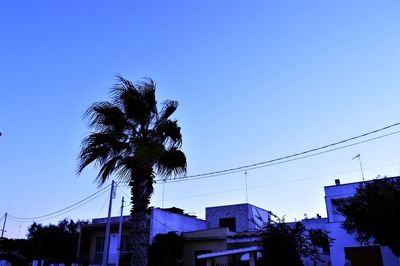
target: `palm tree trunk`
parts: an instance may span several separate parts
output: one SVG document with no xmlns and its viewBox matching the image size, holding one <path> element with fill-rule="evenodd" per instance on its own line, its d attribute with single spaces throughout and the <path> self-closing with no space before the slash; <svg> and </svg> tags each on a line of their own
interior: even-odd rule
<svg viewBox="0 0 400 266">
<path fill-rule="evenodd" d="M 133 249 L 131 263 L 132 266 L 148 266 L 148 256 L 149 234 L 149 229 L 147 225 L 147 218 L 146 211 L 138 211 L 140 212 L 135 212 L 132 218 L 132 230 L 133 238 L 132 236 L 133 245 Z"/>
<path fill-rule="evenodd" d="M 147 215 L 148 207 L 150 202 L 150 198 L 153 192 L 153 188 L 152 181 L 153 183 L 152 167 L 145 167 L 140 169 L 139 169 L 141 176 L 146 177 L 142 179 L 133 179 L 130 184 L 131 188 L 131 199 L 132 207 L 131 211 L 132 225 L 132 235 L 133 247 L 131 263 L 132 266 L 148 266 L 148 252 L 150 231 Z"/>
</svg>

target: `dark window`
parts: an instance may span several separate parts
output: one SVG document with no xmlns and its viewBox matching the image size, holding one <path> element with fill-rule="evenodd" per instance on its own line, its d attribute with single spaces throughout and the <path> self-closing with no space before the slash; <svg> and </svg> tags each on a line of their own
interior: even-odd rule
<svg viewBox="0 0 400 266">
<path fill-rule="evenodd" d="M 95 247 L 95 251 L 94 262 L 96 264 L 100 264 L 102 259 L 103 253 L 104 243 L 105 237 L 103 236 L 100 236 L 96 237 Z"/>
<path fill-rule="evenodd" d="M 381 251 L 379 246 L 364 246 L 360 247 L 345 247 L 345 258 L 350 262 L 352 266 L 383 266 Z"/>
<path fill-rule="evenodd" d="M 219 227 L 228 227 L 230 231 L 231 231 L 235 232 L 236 230 L 236 219 L 232 217 L 230 218 L 223 218 L 219 219 Z"/>
<path fill-rule="evenodd" d="M 207 265 L 206 262 L 208 260 L 204 259 L 198 259 L 197 256 L 200 255 L 210 253 L 213 251 L 211 250 L 196 250 L 194 251 L 195 261 L 195 266 L 205 266 Z"/>
</svg>

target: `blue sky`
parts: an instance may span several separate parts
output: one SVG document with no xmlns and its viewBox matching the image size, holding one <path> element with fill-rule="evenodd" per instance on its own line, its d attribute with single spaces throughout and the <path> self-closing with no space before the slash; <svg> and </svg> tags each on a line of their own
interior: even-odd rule
<svg viewBox="0 0 400 266">
<path fill-rule="evenodd" d="M 108 99 L 108 90 L 114 84 L 117 72 L 133 82 L 147 76 L 157 81 L 157 96 L 159 100 L 174 99 L 180 103 L 176 116 L 182 128 L 189 175 L 224 169 L 272 159 L 344 139 L 400 121 L 400 7 L 398 1 L 324 0 L 266 1 L 99 1 L 1 0 L 0 5 L 0 131 L 4 134 L 0 138 L 0 217 L 6 212 L 14 216 L 35 217 L 61 209 L 97 191 L 97 185 L 93 182 L 96 172 L 90 168 L 78 177 L 75 172 L 81 139 L 89 132 L 83 119 L 84 110 L 93 102 Z M 347 182 L 362 180 L 358 162 L 350 160 L 357 154 L 361 154 L 366 178 L 370 179 L 380 175 L 400 175 L 400 135 L 396 134 L 382 139 L 299 161 L 248 171 L 249 202 L 272 211 L 291 220 L 318 214 L 326 215 L 322 186 L 333 184 L 335 177 Z M 165 185 L 165 206 L 177 206 L 204 218 L 204 207 L 245 202 L 244 173 Z M 107 194 L 65 215 L 41 223 L 56 222 L 63 218 L 88 219 L 106 215 Z M 32 222 L 18 222 L 10 219 L 7 223 L 5 237 L 24 237 L 26 227 Z M 156 185 L 152 205 L 161 206 L 162 186 Z M 113 213 L 117 215 L 120 198 L 125 194 L 118 192 Z"/>
</svg>

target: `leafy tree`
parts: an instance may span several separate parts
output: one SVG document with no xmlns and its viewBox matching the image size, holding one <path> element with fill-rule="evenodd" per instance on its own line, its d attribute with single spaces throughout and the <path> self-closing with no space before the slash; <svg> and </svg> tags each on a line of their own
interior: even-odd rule
<svg viewBox="0 0 400 266">
<path fill-rule="evenodd" d="M 345 217 L 342 227 L 349 233 L 356 234 L 356 238 L 360 243 L 365 244 L 371 241 L 376 244 L 389 247 L 396 256 L 400 256 L 400 228 L 398 225 L 400 218 L 400 178 L 383 178 L 361 183 L 353 197 L 334 200 L 333 203 L 336 207 L 337 211 Z"/>
<path fill-rule="evenodd" d="M 310 257 L 313 262 L 316 263 L 320 260 L 318 249 L 319 247 L 323 248 L 330 244 L 332 240 L 326 231 L 320 230 L 312 230 L 306 229 L 304 225 L 300 222 L 289 224 L 285 222 L 283 217 L 282 219 L 271 213 L 271 215 L 276 221 L 272 219 L 265 224 L 261 232 L 262 240 L 262 265 L 281 266 L 298 266 L 303 265 L 301 258 L 304 257 Z"/>
<path fill-rule="evenodd" d="M 28 241 L 31 254 L 30 255 L 32 259 L 45 259 L 49 263 L 71 263 L 76 261 L 76 257 L 79 235 L 79 225 L 72 220 L 64 219 L 58 223 L 58 225 L 51 224 L 44 226 L 40 224 L 34 223 L 28 228 Z"/>
<path fill-rule="evenodd" d="M 166 234 L 160 234 L 156 235 L 153 242 L 149 248 L 149 266 L 177 266 L 182 265 L 181 259 L 183 255 L 183 248 L 184 238 L 178 235 L 174 232 L 170 232 Z"/>
<path fill-rule="evenodd" d="M 5 260 L 9 262 L 13 265 L 19 266 L 19 265 L 23 266 L 28 265 L 30 261 L 31 263 L 30 254 L 30 249 L 28 240 L 24 239 L 14 239 L 0 238 L 0 260 Z"/>
<path fill-rule="evenodd" d="M 119 179 L 129 185 L 131 189 L 133 246 L 132 265 L 143 266 L 148 264 L 148 230 L 146 220 L 146 214 L 153 190 L 153 183 L 157 175 L 161 178 L 168 178 L 173 174 L 177 175 L 186 174 L 186 157 L 180 149 L 182 142 L 182 136 L 177 121 L 169 118 L 177 110 L 178 103 L 174 101 L 165 101 L 159 112 L 155 96 L 156 84 L 150 79 L 135 84 L 118 75 L 118 82 L 111 90 L 112 100 L 99 102 L 92 105 L 86 112 L 89 122 L 89 126 L 94 132 L 90 133 L 83 141 L 79 159 L 78 173 L 92 163 L 100 168 L 96 179 L 100 185 L 105 183 L 112 174 L 116 175 Z"/>
</svg>

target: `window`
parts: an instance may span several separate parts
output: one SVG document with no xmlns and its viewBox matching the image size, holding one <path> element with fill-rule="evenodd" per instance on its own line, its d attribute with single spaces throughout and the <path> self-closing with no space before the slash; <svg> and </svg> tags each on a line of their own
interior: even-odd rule
<svg viewBox="0 0 400 266">
<path fill-rule="evenodd" d="M 228 227 L 230 231 L 235 232 L 236 230 L 236 219 L 233 217 L 229 217 L 231 218 L 220 218 L 219 221 L 219 227 Z"/>
<path fill-rule="evenodd" d="M 96 264 L 100 264 L 102 259 L 103 253 L 104 243 L 105 237 L 103 236 L 98 236 L 96 237 L 95 246 L 95 250 L 94 263 Z"/>
</svg>

